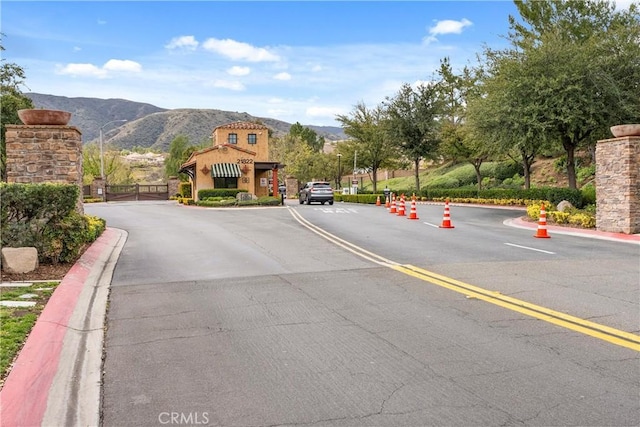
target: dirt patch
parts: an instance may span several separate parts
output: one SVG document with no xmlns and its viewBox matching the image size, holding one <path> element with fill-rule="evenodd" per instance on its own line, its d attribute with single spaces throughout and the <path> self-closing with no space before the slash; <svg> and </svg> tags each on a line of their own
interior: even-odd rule
<svg viewBox="0 0 640 427">
<path fill-rule="evenodd" d="M 541 187 L 545 186 L 556 187 L 568 187 L 568 180 L 566 172 L 559 172 L 556 168 L 555 164 L 557 159 L 553 158 L 549 158 L 547 159 L 544 158 L 540 159 L 536 159 L 535 163 L 532 165 L 531 176 L 531 182 L 532 186 Z"/>
<path fill-rule="evenodd" d="M 49 280 L 58 281 L 62 280 L 67 273 L 73 266 L 75 262 L 71 263 L 59 263 L 55 265 L 41 265 L 34 271 L 26 273 L 8 273 L 3 270 L 0 274 L 0 281 L 4 282 L 19 281 L 32 281 Z"/>
</svg>

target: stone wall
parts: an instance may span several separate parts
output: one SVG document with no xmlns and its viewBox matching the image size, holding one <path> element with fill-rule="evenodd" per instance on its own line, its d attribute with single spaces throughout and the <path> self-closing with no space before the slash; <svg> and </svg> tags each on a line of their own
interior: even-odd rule
<svg viewBox="0 0 640 427">
<path fill-rule="evenodd" d="M 640 136 L 629 136 L 598 141 L 596 148 L 596 195 L 597 199 L 596 228 L 601 231 L 626 233 L 631 234 L 640 233 Z"/>
<path fill-rule="evenodd" d="M 83 213 L 82 195 L 83 191 L 82 144 L 81 132 L 75 127 L 69 126 L 43 125 L 6 125 L 6 149 L 7 183 L 42 183 L 75 184 L 79 189 L 79 197 L 77 206 L 78 212 Z"/>
</svg>

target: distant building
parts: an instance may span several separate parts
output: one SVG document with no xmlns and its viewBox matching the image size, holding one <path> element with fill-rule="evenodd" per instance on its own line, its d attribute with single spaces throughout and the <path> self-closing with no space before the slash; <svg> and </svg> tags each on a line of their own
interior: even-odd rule
<svg viewBox="0 0 640 427">
<path fill-rule="evenodd" d="M 181 165 L 180 172 L 186 174 L 190 177 L 193 199 L 198 200 L 198 191 L 203 189 L 222 188 L 242 189 L 259 197 L 269 195 L 271 190 L 274 195 L 278 195 L 278 170 L 284 166 L 277 162 L 268 161 L 269 143 L 269 130 L 266 126 L 251 122 L 235 122 L 216 127 L 212 133 L 213 146 L 193 153 L 185 163 Z"/>
</svg>

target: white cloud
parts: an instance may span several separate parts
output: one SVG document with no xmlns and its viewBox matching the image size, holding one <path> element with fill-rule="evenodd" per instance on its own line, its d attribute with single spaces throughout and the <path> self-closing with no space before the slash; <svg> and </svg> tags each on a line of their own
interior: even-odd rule
<svg viewBox="0 0 640 427">
<path fill-rule="evenodd" d="M 127 60 L 121 60 L 111 59 L 105 63 L 102 67 L 87 63 L 71 63 L 57 69 L 57 73 L 64 75 L 104 78 L 109 77 L 110 73 L 126 72 L 128 73 L 133 72 L 138 73 L 142 71 L 142 67 L 138 62 Z"/>
<path fill-rule="evenodd" d="M 313 106 L 307 108 L 305 112 L 307 116 L 312 117 L 320 117 L 335 118 L 336 115 L 341 114 L 345 114 L 344 109 L 340 107 L 329 107 L 327 106 L 323 107 L 317 106 Z"/>
<path fill-rule="evenodd" d="M 227 89 L 235 91 L 243 91 L 246 87 L 241 83 L 237 81 L 221 80 L 215 80 L 212 85 L 213 87 Z"/>
<path fill-rule="evenodd" d="M 454 34 L 461 34 L 463 29 L 474 24 L 471 21 L 465 18 L 460 21 L 450 20 L 445 20 L 437 21 L 435 25 L 429 28 L 429 36 L 425 37 L 423 41 L 427 44 L 437 41 L 437 37 L 435 37 L 439 35 Z"/>
<path fill-rule="evenodd" d="M 228 75 L 239 76 L 244 76 L 250 74 L 251 70 L 249 67 L 247 67 L 233 66 L 227 70 Z"/>
<path fill-rule="evenodd" d="M 291 110 L 281 109 L 270 108 L 265 111 L 271 116 L 274 117 L 281 117 L 286 116 L 291 114 L 292 112 Z"/>
<path fill-rule="evenodd" d="M 171 49 L 176 49 L 195 50 L 199 44 L 197 40 L 192 36 L 179 36 L 181 37 L 176 37 L 171 40 L 164 48 Z"/>
<path fill-rule="evenodd" d="M 92 64 L 84 63 L 85 64 L 75 63 L 71 63 L 63 67 L 58 70 L 58 74 L 77 76 L 81 76 L 96 77 L 101 78 L 106 77 L 106 71 Z"/>
<path fill-rule="evenodd" d="M 142 72 L 142 66 L 138 63 L 134 61 L 128 60 L 121 60 L 111 59 L 104 64 L 103 68 L 105 71 L 126 72 Z"/>
<path fill-rule="evenodd" d="M 74 46 L 73 49 L 74 52 L 77 52 L 82 50 L 82 48 L 78 46 Z"/>
<path fill-rule="evenodd" d="M 210 38 L 203 43 L 203 48 L 207 50 L 235 60 L 242 60 L 250 62 L 272 62 L 279 61 L 280 58 L 266 49 L 255 47 L 245 43 L 229 39 L 222 40 L 218 39 Z"/>
<path fill-rule="evenodd" d="M 282 72 L 277 74 L 274 76 L 274 79 L 278 80 L 285 81 L 291 80 L 292 76 L 288 73 L 286 72 Z"/>
</svg>

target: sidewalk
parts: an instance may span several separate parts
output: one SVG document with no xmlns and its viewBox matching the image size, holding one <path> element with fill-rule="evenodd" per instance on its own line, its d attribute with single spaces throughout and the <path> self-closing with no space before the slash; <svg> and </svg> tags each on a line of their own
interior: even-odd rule
<svg viewBox="0 0 640 427">
<path fill-rule="evenodd" d="M 22 426 L 51 426 L 74 425 L 99 426 L 99 408 L 104 322 L 109 288 L 113 271 L 127 236 L 126 232 L 108 227 L 103 233 L 85 252 L 60 283 L 39 317 L 0 392 L 0 410 L 2 425 L 7 427 Z"/>
</svg>

